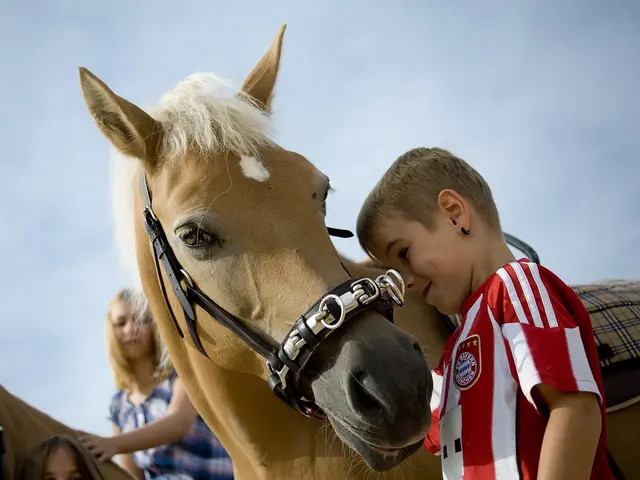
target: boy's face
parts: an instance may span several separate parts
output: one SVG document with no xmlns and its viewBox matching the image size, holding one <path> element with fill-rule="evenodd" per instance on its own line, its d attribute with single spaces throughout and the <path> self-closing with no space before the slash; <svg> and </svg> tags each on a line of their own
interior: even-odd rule
<svg viewBox="0 0 640 480">
<path fill-rule="evenodd" d="M 421 222 L 406 220 L 400 217 L 381 220 L 374 232 L 371 249 L 374 256 L 386 266 L 396 269 L 402 274 L 408 289 L 421 294 L 428 304 L 432 305 L 445 314 L 454 314 L 459 312 L 463 303 L 472 292 L 471 282 L 472 270 L 469 247 L 465 242 L 469 238 L 463 238 L 459 224 L 455 224 L 445 215 L 437 214 L 434 229 L 427 229 Z"/>
</svg>

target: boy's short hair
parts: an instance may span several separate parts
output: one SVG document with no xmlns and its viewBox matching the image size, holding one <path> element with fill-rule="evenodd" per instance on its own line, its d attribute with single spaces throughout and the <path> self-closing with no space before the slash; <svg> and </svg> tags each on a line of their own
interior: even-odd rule
<svg viewBox="0 0 640 480">
<path fill-rule="evenodd" d="M 497 231 L 501 231 L 499 215 L 489 186 L 480 174 L 464 160 L 455 156 L 448 151 L 440 148 L 422 148 L 414 148 L 400 156 L 385 173 L 367 197 L 358 216 L 357 225 L 357 235 L 362 248 L 368 253 L 376 223 L 380 218 L 399 215 L 408 220 L 420 221 L 426 228 L 433 228 L 438 195 L 443 189 L 452 189 L 470 202 L 489 227 Z"/>
</svg>

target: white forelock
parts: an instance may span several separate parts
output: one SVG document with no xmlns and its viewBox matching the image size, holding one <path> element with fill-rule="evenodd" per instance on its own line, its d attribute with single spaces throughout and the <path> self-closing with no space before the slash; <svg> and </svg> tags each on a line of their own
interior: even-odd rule
<svg viewBox="0 0 640 480">
<path fill-rule="evenodd" d="M 258 108 L 253 100 L 242 92 L 233 91 L 231 83 L 212 74 L 204 73 L 194 73 L 179 83 L 172 91 L 165 94 L 158 105 L 150 110 L 150 115 L 162 123 L 165 131 L 163 138 L 162 151 L 165 158 L 184 158 L 187 152 L 195 148 L 210 154 L 230 152 L 240 155 L 257 155 L 260 147 L 269 143 L 270 118 L 262 109 Z M 225 96 L 223 90 L 230 90 L 229 95 Z"/>
</svg>

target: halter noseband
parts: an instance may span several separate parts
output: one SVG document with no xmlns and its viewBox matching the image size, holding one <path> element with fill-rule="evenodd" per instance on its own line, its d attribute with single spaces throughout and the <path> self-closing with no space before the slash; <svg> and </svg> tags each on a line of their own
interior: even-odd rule
<svg viewBox="0 0 640 480">
<path fill-rule="evenodd" d="M 270 375 L 267 381 L 273 393 L 285 403 L 308 417 L 325 418 L 324 412 L 311 400 L 305 398 L 299 391 L 300 382 L 304 368 L 316 349 L 325 338 L 351 318 L 367 310 L 376 309 L 393 323 L 393 303 L 403 306 L 405 289 L 403 280 L 397 271 L 391 270 L 373 280 L 367 277 L 351 278 L 329 291 L 301 316 L 296 321 L 280 344 L 264 332 L 251 326 L 226 310 L 204 293 L 181 266 L 172 249 L 160 222 L 152 208 L 152 198 L 144 172 L 140 180 L 145 203 L 143 212 L 144 224 L 152 246 L 156 273 L 166 307 L 181 338 L 184 334 L 170 305 L 160 269 L 161 263 L 171 287 L 181 306 L 191 339 L 198 350 L 208 358 L 197 331 L 195 305 L 199 306 L 214 319 L 237 336 L 256 353 L 265 358 Z M 348 238 L 354 236 L 350 231 L 327 227 L 328 233 L 333 236 Z"/>
</svg>

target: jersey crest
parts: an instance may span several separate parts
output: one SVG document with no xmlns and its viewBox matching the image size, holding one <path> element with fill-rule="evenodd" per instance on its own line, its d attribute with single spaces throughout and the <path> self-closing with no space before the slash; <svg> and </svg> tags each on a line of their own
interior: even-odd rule
<svg viewBox="0 0 640 480">
<path fill-rule="evenodd" d="M 454 381 L 455 385 L 458 390 L 466 390 L 472 387 L 476 382 L 480 376 L 481 372 L 481 350 L 480 337 L 477 333 L 468 337 L 459 344 L 456 352 L 454 368 Z"/>
</svg>

